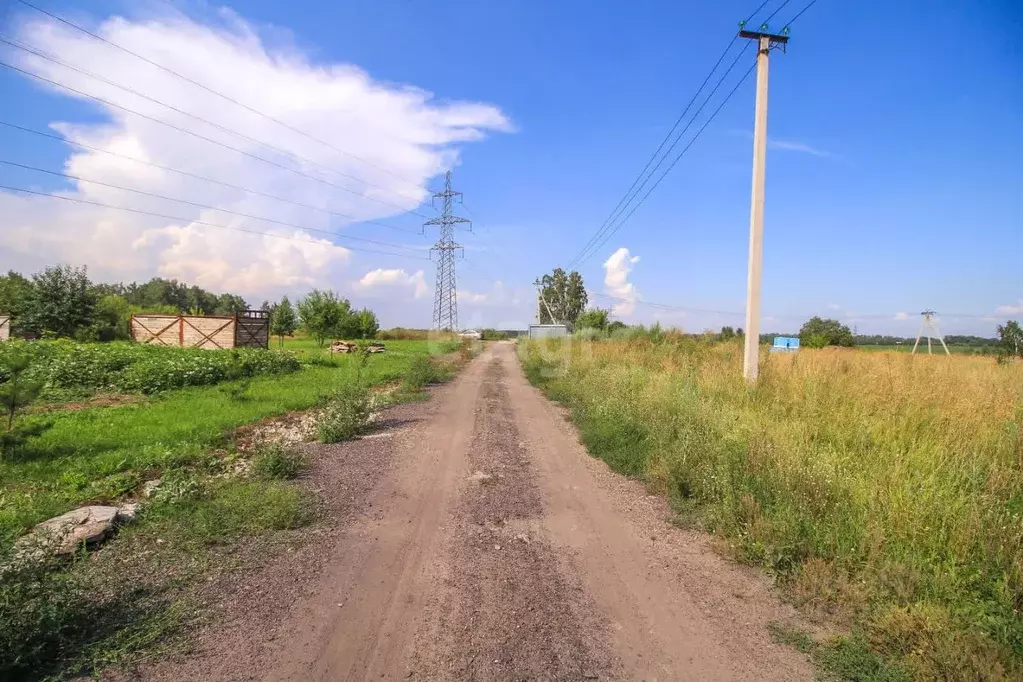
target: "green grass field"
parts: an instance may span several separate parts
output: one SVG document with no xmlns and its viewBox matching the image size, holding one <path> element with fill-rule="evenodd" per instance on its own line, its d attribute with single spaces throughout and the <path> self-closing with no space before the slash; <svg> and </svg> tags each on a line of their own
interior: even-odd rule
<svg viewBox="0 0 1023 682">
<path fill-rule="evenodd" d="M 297 339 L 286 343 L 285 349 L 296 351 L 305 362 L 300 370 L 290 374 L 252 378 L 243 400 L 232 399 L 219 385 L 170 391 L 129 404 L 52 413 L 53 427 L 26 445 L 14 461 L 0 461 L 0 542 L 8 543 L 35 523 L 84 503 L 110 502 L 134 490 L 142 481 L 158 477 L 162 469 L 194 462 L 215 446 L 227 446 L 231 429 L 267 417 L 313 407 L 345 382 L 352 382 L 360 371 L 364 382 L 375 385 L 399 379 L 407 372 L 414 358 L 428 355 L 432 351 L 427 341 L 388 341 L 386 353 L 371 355 L 362 371 L 355 355 L 336 355 L 330 359 L 309 340 Z M 451 351 L 451 344 L 434 347 L 436 352 Z"/>
<path fill-rule="evenodd" d="M 1023 363 L 964 355 L 934 357 L 843 349 L 803 350 L 796 354 L 764 354 L 758 386 L 750 389 L 741 377 L 741 349 L 738 343 L 713 343 L 669 336 L 662 340 L 575 342 L 571 345 L 526 343 L 519 346 L 529 379 L 570 407 L 588 450 L 621 472 L 643 479 L 652 489 L 668 495 L 681 519 L 720 534 L 741 560 L 764 567 L 809 614 L 829 620 L 849 635 L 821 643 L 813 652 L 828 671 L 846 680 L 1023 680 Z M 791 633 L 783 639 L 803 641 Z"/>
</svg>

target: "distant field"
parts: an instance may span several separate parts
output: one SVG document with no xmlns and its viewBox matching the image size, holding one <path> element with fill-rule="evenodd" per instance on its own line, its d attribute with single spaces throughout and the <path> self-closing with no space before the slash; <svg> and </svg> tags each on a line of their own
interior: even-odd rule
<svg viewBox="0 0 1023 682">
<path fill-rule="evenodd" d="M 977 346 L 962 346 L 948 345 L 949 352 L 955 354 L 975 354 L 977 355 L 994 353 L 997 349 L 991 346 L 975 347 Z M 912 352 L 913 344 L 905 344 L 901 345 L 856 345 L 857 350 L 876 351 Z M 932 341 L 932 353 L 939 354 L 945 354 L 940 342 Z M 922 353 L 927 354 L 927 346 L 926 341 L 922 341 L 917 350 L 918 354 Z"/>
<path fill-rule="evenodd" d="M 589 452 L 669 496 L 681 518 L 721 534 L 739 558 L 776 574 L 794 600 L 814 614 L 832 617 L 851 634 L 818 650 L 819 660 L 843 680 L 1023 680 L 1023 363 L 998 363 L 991 357 L 865 353 L 849 349 L 802 350 L 797 354 L 765 354 L 759 384 L 750 390 L 741 377 L 741 347 L 736 343 L 711 344 L 693 339 L 640 339 L 627 341 L 520 344 L 528 377 L 570 408 Z"/>
</svg>

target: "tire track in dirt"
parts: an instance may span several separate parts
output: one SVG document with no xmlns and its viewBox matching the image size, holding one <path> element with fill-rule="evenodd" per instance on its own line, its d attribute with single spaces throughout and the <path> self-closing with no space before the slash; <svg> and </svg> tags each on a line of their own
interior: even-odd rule
<svg viewBox="0 0 1023 682">
<path fill-rule="evenodd" d="M 544 500 L 517 425 L 505 383 L 506 371 L 499 359 L 490 360 L 475 413 L 475 424 L 467 458 L 469 474 L 463 484 L 462 502 L 454 509 L 453 534 L 443 556 L 444 572 L 443 589 L 432 602 L 433 619 L 418 636 L 412 671 L 417 680 L 576 680 L 605 679 L 615 666 L 607 642 L 607 621 L 600 616 L 578 582 L 565 568 L 543 533 Z"/>
</svg>

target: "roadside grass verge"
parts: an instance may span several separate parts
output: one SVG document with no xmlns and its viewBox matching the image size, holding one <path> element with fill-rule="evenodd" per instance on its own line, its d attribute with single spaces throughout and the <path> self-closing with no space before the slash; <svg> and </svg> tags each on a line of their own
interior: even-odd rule
<svg viewBox="0 0 1023 682">
<path fill-rule="evenodd" d="M 151 503 L 135 523 L 122 529 L 117 540 L 95 552 L 64 559 L 42 553 L 28 560 L 11 561 L 10 548 L 0 551 L 0 564 L 5 566 L 0 586 L 0 678 L 15 680 L 58 679 L 93 673 L 107 666 L 135 664 L 152 657 L 187 648 L 187 629 L 197 624 L 200 614 L 187 586 L 216 562 L 224 563 L 229 551 L 219 558 L 209 550 L 218 545 L 226 550 L 241 538 L 301 527 L 313 517 L 315 507 L 297 485 L 279 481 L 234 480 L 203 490 L 196 488 L 188 496 Z"/>
<path fill-rule="evenodd" d="M 232 448 L 235 428 L 266 418 L 316 407 L 348 387 L 393 384 L 406 378 L 413 363 L 434 351 L 451 352 L 454 343 L 436 348 L 425 342 L 394 341 L 383 354 L 335 356 L 329 363 L 305 362 L 296 372 L 162 392 L 141 402 L 52 413 L 53 428 L 23 446 L 15 459 L 0 461 L 0 568 L 0 632 L 0 680 L 60 679 L 94 673 L 107 666 L 132 665 L 188 646 L 188 634 L 204 615 L 194 586 L 220 571 L 245 567 L 236 550 L 240 543 L 257 542 L 268 551 L 316 516 L 315 504 L 301 486 L 288 480 L 300 475 L 306 463 L 302 455 L 273 445 L 256 450 L 247 476 Z M 112 503 L 140 496 L 144 482 L 162 480 L 135 522 L 120 529 L 116 540 L 89 554 L 63 559 L 42 555 L 37 562 L 12 562 L 15 538 L 40 521 L 87 503 Z M 223 387 L 244 384 L 244 391 L 225 391 Z"/>
<path fill-rule="evenodd" d="M 570 408 L 587 449 L 622 473 L 642 478 L 653 489 L 669 496 L 680 516 L 726 538 L 737 559 L 771 570 L 803 611 L 856 633 L 824 644 L 814 656 L 830 672 L 844 679 L 988 680 L 1021 679 L 1023 671 L 1023 365 L 970 356 L 926 357 L 829 349 L 765 357 L 757 387 L 749 388 L 741 378 L 741 349 L 738 344 L 711 344 L 693 338 L 659 340 L 523 343 L 520 352 L 528 378 Z"/>
<path fill-rule="evenodd" d="M 331 366 L 307 366 L 295 373 L 249 379 L 244 400 L 234 400 L 219 387 L 196 387 L 167 392 L 144 403 L 52 413 L 53 427 L 27 443 L 13 461 L 0 461 L 0 545 L 7 544 L 32 525 L 81 504 L 110 502 L 133 492 L 146 480 L 157 478 L 162 470 L 193 465 L 207 457 L 211 447 L 231 448 L 230 435 L 233 428 L 268 417 L 315 407 L 343 386 L 358 380 L 368 386 L 404 379 L 412 362 L 431 351 L 425 342 L 389 342 L 395 349 L 369 357 L 364 367 L 357 366 L 357 356 L 339 356 Z"/>
</svg>

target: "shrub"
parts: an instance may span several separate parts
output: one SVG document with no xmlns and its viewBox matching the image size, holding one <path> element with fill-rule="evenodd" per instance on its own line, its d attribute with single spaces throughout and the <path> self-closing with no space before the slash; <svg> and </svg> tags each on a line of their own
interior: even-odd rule
<svg viewBox="0 0 1023 682">
<path fill-rule="evenodd" d="M 362 386 L 353 383 L 343 385 L 331 398 L 318 421 L 317 428 L 320 441 L 324 443 L 335 443 L 354 438 L 362 432 L 368 423 L 370 414 L 370 398 L 368 390 Z"/>
<path fill-rule="evenodd" d="M 121 342 L 102 344 L 82 344 L 65 341 L 39 342 L 10 341 L 0 344 L 0 384 L 10 379 L 10 372 L 3 369 L 6 358 L 22 354 L 30 359 L 30 368 L 25 377 L 45 384 L 44 394 L 57 392 L 61 389 L 114 390 L 130 392 L 153 393 L 186 386 L 211 385 L 227 380 L 271 374 L 282 374 L 298 370 L 301 365 L 293 353 L 258 349 L 213 350 L 172 348 Z"/>
<path fill-rule="evenodd" d="M 417 391 L 429 384 L 438 382 L 442 380 L 443 376 L 429 356 L 417 356 L 411 362 L 407 373 L 404 380 L 406 388 Z"/>
<path fill-rule="evenodd" d="M 281 444 L 275 443 L 265 447 L 257 454 L 252 463 L 253 471 L 259 476 L 266 479 L 277 479 L 286 480 L 296 478 L 306 466 L 305 457 L 299 452 L 287 449 Z"/>
<path fill-rule="evenodd" d="M 593 341 L 607 338 L 607 334 L 600 329 L 591 327 L 579 329 L 573 332 L 572 337 L 579 340 Z"/>
</svg>

